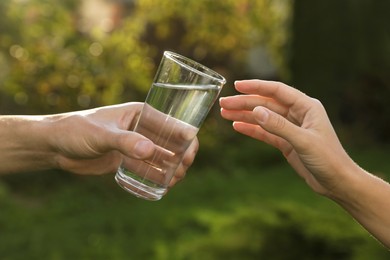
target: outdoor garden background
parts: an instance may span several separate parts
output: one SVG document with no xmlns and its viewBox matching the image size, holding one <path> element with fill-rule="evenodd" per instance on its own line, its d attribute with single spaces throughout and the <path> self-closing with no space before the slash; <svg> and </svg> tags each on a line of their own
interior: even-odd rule
<svg viewBox="0 0 390 260">
<path fill-rule="evenodd" d="M 194 59 L 219 72 L 229 80 L 220 96 L 234 94 L 233 82 L 238 79 L 259 78 L 283 81 L 321 100 L 325 106 L 343 144 L 354 160 L 371 172 L 388 180 L 390 176 L 389 144 L 390 140 L 390 2 L 377 0 L 330 0 L 324 1 L 302 0 L 187 0 L 115 0 L 0 0 L 0 114 L 47 114 L 78 110 L 130 101 L 143 101 L 164 50 L 174 51 Z M 220 118 L 217 103 L 199 133 L 200 150 L 185 179 L 157 203 L 137 199 L 119 188 L 111 175 L 99 177 L 83 177 L 60 171 L 33 172 L 0 176 L 0 259 L 345 259 L 389 259 L 389 253 L 335 203 L 313 193 L 288 165 L 280 153 L 271 147 L 236 133 L 231 129 L 231 123 Z"/>
</svg>

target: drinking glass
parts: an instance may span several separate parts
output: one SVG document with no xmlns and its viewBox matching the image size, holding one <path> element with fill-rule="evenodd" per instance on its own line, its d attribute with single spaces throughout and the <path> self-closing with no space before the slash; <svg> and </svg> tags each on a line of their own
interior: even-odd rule
<svg viewBox="0 0 390 260">
<path fill-rule="evenodd" d="M 117 183 L 124 189 L 138 197 L 149 200 L 159 200 L 167 191 L 167 187 L 170 182 L 183 158 L 184 153 L 196 136 L 201 126 L 218 96 L 226 80 L 221 75 L 199 63 L 183 56 L 169 51 L 165 51 L 146 99 L 134 131 L 141 134 L 154 142 L 156 148 L 153 156 L 146 160 L 139 160 L 128 157 L 124 159 L 115 176 Z"/>
</svg>

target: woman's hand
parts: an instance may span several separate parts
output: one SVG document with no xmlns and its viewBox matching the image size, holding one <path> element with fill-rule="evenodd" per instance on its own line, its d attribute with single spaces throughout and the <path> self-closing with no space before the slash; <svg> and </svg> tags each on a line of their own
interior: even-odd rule
<svg viewBox="0 0 390 260">
<path fill-rule="evenodd" d="M 233 126 L 236 131 L 269 144 L 279 149 L 287 159 L 290 164 L 315 192 L 326 196 L 338 203 L 344 208 L 374 236 L 385 245 L 390 248 L 390 192 L 390 184 L 360 168 L 345 152 L 331 124 L 324 108 L 318 100 L 311 98 L 299 91 L 282 83 L 257 80 L 243 80 L 235 83 L 236 89 L 244 95 L 220 98 L 221 113 L 224 118 L 234 121 Z"/>
<path fill-rule="evenodd" d="M 355 164 L 349 158 L 340 143 L 335 133 L 324 108 L 318 100 L 311 98 L 299 91 L 282 83 L 257 80 L 236 81 L 235 88 L 244 95 L 220 98 L 221 113 L 224 118 L 234 121 L 233 126 L 236 131 L 269 144 L 279 149 L 291 165 L 313 190 L 324 195 L 331 196 L 332 191 L 342 185 L 343 176 L 338 175 L 338 169 L 347 165 L 351 166 Z"/>
</svg>

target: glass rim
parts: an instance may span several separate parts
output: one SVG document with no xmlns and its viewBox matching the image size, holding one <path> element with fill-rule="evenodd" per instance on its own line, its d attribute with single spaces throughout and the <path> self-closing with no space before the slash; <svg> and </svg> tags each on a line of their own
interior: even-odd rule
<svg viewBox="0 0 390 260">
<path fill-rule="evenodd" d="M 179 54 L 171 51 L 164 51 L 164 56 L 173 60 L 181 65 L 186 68 L 196 73 L 213 79 L 216 80 L 222 84 L 226 84 L 226 79 L 221 75 L 217 72 L 213 70 L 198 62 Z M 204 70 L 202 71 L 185 63 L 181 60 L 184 60 L 195 65 L 200 67 Z M 209 74 L 204 71 L 205 71 L 209 72 L 211 72 Z"/>
</svg>

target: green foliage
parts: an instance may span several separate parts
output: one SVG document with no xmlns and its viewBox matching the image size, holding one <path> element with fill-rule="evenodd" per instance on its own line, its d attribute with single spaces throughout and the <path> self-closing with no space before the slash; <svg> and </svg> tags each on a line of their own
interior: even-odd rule
<svg viewBox="0 0 390 260">
<path fill-rule="evenodd" d="M 112 176 L 102 177 L 78 177 L 58 172 L 52 172 L 5 177 L 1 179 L 0 205 L 2 213 L 0 217 L 0 254 L 3 259 L 198 259 L 387 259 L 389 253 L 374 240 L 342 210 L 334 204 L 313 194 L 297 176 L 293 175 L 289 167 L 274 167 L 248 170 L 232 168 L 233 174 L 227 176 L 215 169 L 192 169 L 184 182 L 178 185 L 159 202 L 149 202 L 138 199 L 121 190 L 115 183 Z"/>
<path fill-rule="evenodd" d="M 186 232 L 186 227 L 181 227 L 177 244 L 165 243 L 169 253 L 166 257 L 157 257 L 161 259 L 294 259 L 356 259 L 360 253 L 360 248 L 365 242 L 361 230 L 352 225 L 344 218 L 331 218 L 321 213 L 314 212 L 305 207 L 295 204 L 285 205 L 277 203 L 271 206 L 266 204 L 247 206 L 239 206 L 225 212 L 205 211 L 199 212 L 186 224 L 197 228 L 199 233 Z"/>
<path fill-rule="evenodd" d="M 144 48 L 138 42 L 136 38 L 118 33 L 111 35 L 106 35 L 82 32 L 77 25 L 77 15 L 78 1 L 47 1 L 34 0 L 19 3 L 9 2 L 4 4 L 6 17 L 2 17 L 11 28 L 5 28 L 0 47 L 1 60 L 6 71 L 1 74 L 2 85 L 0 90 L 2 110 L 14 110 L 9 107 L 17 105 L 28 108 L 29 113 L 57 112 L 119 102 L 122 94 L 128 95 L 127 101 L 135 98 L 138 89 L 144 90 L 146 80 L 150 80 L 152 67 L 146 57 Z M 133 91 L 125 91 L 129 84 L 133 87 Z"/>
<path fill-rule="evenodd" d="M 235 159 L 236 154 L 212 159 L 210 165 L 196 164 L 189 171 L 185 180 L 177 185 L 159 202 L 147 202 L 129 195 L 117 186 L 112 176 L 100 177 L 81 177 L 59 172 L 52 172 L 5 176 L 0 179 L 0 255 L 2 259 L 217 259 L 349 259 L 355 260 L 387 259 L 390 253 L 377 242 L 340 207 L 326 199 L 314 194 L 286 163 L 269 163 L 273 154 L 263 150 L 257 157 L 257 164 L 247 164 L 243 155 Z M 388 150 L 371 149 L 359 154 L 357 162 L 365 161 L 363 165 L 387 180 L 390 167 L 387 157 Z M 255 149 L 241 143 L 241 150 L 251 150 L 259 154 Z M 222 167 L 224 161 L 230 168 Z"/>
<path fill-rule="evenodd" d="M 2 23 L 0 49 L 0 79 L 2 83 L 0 90 L 0 109 L 4 112 L 42 113 L 47 112 L 57 112 L 136 100 L 142 101 L 149 87 L 163 50 L 169 49 L 182 53 L 218 70 L 228 78 L 244 77 L 247 73 L 241 69 L 247 57 L 248 50 L 260 44 L 267 46 L 276 57 L 280 57 L 281 50 L 286 42 L 285 32 L 289 6 L 285 1 L 246 0 L 240 1 L 179 1 L 163 1 L 157 5 L 154 1 L 140 0 L 123 12 L 126 16 L 110 30 L 97 26 L 86 30 L 80 17 L 80 2 L 47 0 L 13 1 L 7 0 L 0 3 L 5 15 L 1 19 Z M 283 61 L 279 58 L 277 63 L 283 68 Z"/>
<path fill-rule="evenodd" d="M 162 201 L 151 203 L 134 198 L 118 188 L 111 176 L 82 178 L 58 172 L 4 177 L 0 178 L 0 255 L 2 259 L 283 259 L 387 259 L 389 254 L 343 211 L 333 204 L 313 194 L 282 160 L 278 151 L 232 133 L 229 122 L 222 121 L 215 109 L 199 133 L 200 152 L 184 183 L 177 185 Z M 128 15 L 111 31 L 96 27 L 86 31 L 80 24 L 79 13 L 80 1 L 40 0 L 19 1 L 1 0 L 0 5 L 1 15 L 0 62 L 0 113 L 36 113 L 57 112 L 128 101 L 143 100 L 163 51 L 169 49 L 193 58 L 220 72 L 230 80 L 223 93 L 235 93 L 229 85 L 233 80 L 253 75 L 247 69 L 247 60 L 253 47 L 264 46 L 271 55 L 282 76 L 287 75 L 285 58 L 287 54 L 290 1 L 279 0 L 171 1 L 140 0 L 129 6 Z M 386 126 L 384 101 L 387 96 L 387 65 L 388 39 L 382 38 L 385 8 L 379 8 L 379 1 L 333 1 L 319 2 L 296 0 L 292 50 L 292 77 L 296 85 L 312 95 L 323 98 L 333 117 L 337 115 L 344 97 L 348 96 L 348 105 L 358 106 L 364 102 L 370 109 L 366 116 L 382 111 L 381 127 Z M 386 177 L 383 172 L 390 172 L 387 160 L 388 152 L 375 150 L 362 154 L 359 158 L 362 164 Z M 370 95 L 369 84 L 352 75 L 352 69 L 365 72 L 379 82 L 376 96 Z M 374 38 L 364 37 L 372 31 Z M 261 71 L 254 76 L 261 77 Z"/>
<path fill-rule="evenodd" d="M 268 1 L 250 0 L 238 1 L 230 0 L 221 2 L 208 0 L 194 1 L 173 0 L 164 2 L 157 5 L 151 0 L 137 1 L 136 15 L 147 21 L 150 27 L 147 37 L 156 43 L 156 47 L 163 45 L 167 48 L 175 48 L 188 55 L 200 60 L 205 59 L 217 59 L 213 62 L 234 61 L 242 61 L 242 56 L 245 56 L 248 49 L 260 44 L 268 44 L 278 51 L 285 42 L 284 38 L 285 33 L 285 25 L 289 12 L 289 5 L 284 1 Z"/>
</svg>

